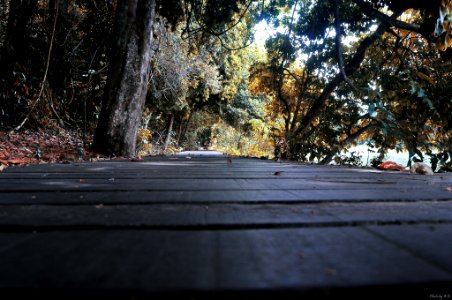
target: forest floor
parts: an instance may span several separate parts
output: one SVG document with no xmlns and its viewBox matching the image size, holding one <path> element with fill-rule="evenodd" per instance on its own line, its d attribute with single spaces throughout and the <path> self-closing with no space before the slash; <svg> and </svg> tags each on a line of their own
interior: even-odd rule
<svg viewBox="0 0 452 300">
<path fill-rule="evenodd" d="M 61 129 L 57 131 L 33 131 L 27 130 L 16 132 L 0 131 L 0 171 L 11 165 L 43 164 L 50 163 L 65 163 L 85 161 L 92 161 L 108 159 L 108 157 L 91 152 L 85 149 L 83 140 L 76 133 Z"/>
</svg>

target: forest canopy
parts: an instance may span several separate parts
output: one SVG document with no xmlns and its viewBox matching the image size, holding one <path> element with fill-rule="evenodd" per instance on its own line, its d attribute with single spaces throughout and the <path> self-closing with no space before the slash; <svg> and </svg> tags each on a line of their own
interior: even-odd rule
<svg viewBox="0 0 452 300">
<path fill-rule="evenodd" d="M 221 0 L 101 0 L 86 1 L 60 0 L 0 0 L 0 128 L 8 132 L 29 129 L 69 129 L 83 137 L 86 149 L 109 155 L 131 156 L 175 152 L 184 149 L 210 148 L 236 155 L 286 159 L 316 163 L 349 162 L 340 153 L 353 146 L 363 144 L 379 154 L 378 164 L 388 150 L 408 151 L 409 162 L 428 160 L 435 170 L 450 170 L 452 151 L 452 1 L 356 0 Z M 264 43 L 257 43 L 254 38 L 264 23 L 271 29 Z"/>
</svg>

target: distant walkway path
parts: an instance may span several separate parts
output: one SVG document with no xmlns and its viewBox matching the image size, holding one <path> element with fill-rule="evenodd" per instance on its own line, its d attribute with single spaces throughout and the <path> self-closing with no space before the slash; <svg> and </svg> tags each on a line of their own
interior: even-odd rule
<svg viewBox="0 0 452 300">
<path fill-rule="evenodd" d="M 222 295 L 261 299 L 261 297 L 279 299 L 283 296 L 354 296 L 363 300 L 376 295 L 390 297 L 399 292 L 407 299 L 428 299 L 431 294 L 452 294 L 452 174 L 439 174 L 428 176 L 354 168 L 307 165 L 251 159 L 234 159 L 230 162 L 220 154 L 190 152 L 172 157 L 149 158 L 139 162 L 122 161 L 13 167 L 0 174 L 0 297 L 9 292 L 29 296 L 62 295 L 62 299 L 89 296 L 106 299 L 129 299 L 152 295 L 216 298 Z"/>
<path fill-rule="evenodd" d="M 191 157 L 191 156 L 198 157 L 218 157 L 225 156 L 223 153 L 215 151 L 207 150 L 194 150 L 190 151 L 183 151 L 174 155 L 184 157 L 188 156 Z"/>
</svg>

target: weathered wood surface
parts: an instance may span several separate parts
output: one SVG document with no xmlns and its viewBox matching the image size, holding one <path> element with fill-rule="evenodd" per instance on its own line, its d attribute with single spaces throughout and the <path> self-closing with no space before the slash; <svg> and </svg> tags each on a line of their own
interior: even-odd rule
<svg viewBox="0 0 452 300">
<path fill-rule="evenodd" d="M 10 168 L 0 175 L 0 294 L 82 297 L 90 296 L 127 299 L 154 296 L 173 296 L 210 298 L 242 296 L 246 298 L 270 298 L 312 296 L 354 296 L 365 300 L 371 293 L 389 297 L 395 292 L 421 299 L 452 294 L 452 174 L 425 176 L 396 172 L 384 172 L 368 169 L 278 163 L 255 159 L 235 159 L 229 164 L 224 157 L 180 157 L 150 158 L 140 162 L 118 161 L 53 165 L 40 165 Z"/>
</svg>

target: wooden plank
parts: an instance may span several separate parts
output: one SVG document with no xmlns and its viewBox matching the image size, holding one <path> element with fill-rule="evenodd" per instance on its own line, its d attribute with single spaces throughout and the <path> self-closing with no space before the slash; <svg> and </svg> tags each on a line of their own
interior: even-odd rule
<svg viewBox="0 0 452 300">
<path fill-rule="evenodd" d="M 103 231 L 51 232 L 35 234 L 34 238 L 26 240 L 9 251 L 0 251 L 0 288 L 33 289 L 37 293 L 40 289 L 93 290 L 103 289 L 119 291 L 128 290 L 152 292 L 165 291 L 210 291 L 261 290 L 270 289 L 278 291 L 291 290 L 301 291 L 315 288 L 348 287 L 401 284 L 420 284 L 452 281 L 451 272 L 431 263 L 435 259 L 444 259 L 436 253 L 427 261 L 363 229 L 346 227 L 342 228 L 320 228 L 222 231 L 141 231 L 127 230 L 108 232 Z M 451 233 L 451 225 L 438 225 L 445 232 Z"/>
<path fill-rule="evenodd" d="M 170 190 L 174 191 L 183 190 L 253 190 L 272 189 L 276 190 L 305 189 L 340 190 L 349 189 L 402 189 L 415 191 L 422 189 L 437 190 L 438 194 L 452 194 L 446 189 L 452 184 L 434 183 L 436 182 L 426 183 L 417 182 L 415 185 L 411 182 L 401 181 L 402 182 L 357 180 L 350 181 L 344 180 L 327 180 L 305 179 L 301 180 L 272 178 L 273 179 L 158 179 L 119 179 L 112 177 L 108 179 L 55 179 L 51 180 L 43 179 L 34 180 L 30 179 L 16 179 L 14 185 L 9 182 L 0 181 L 0 191 L 61 191 L 88 190 L 121 191 L 132 190 L 136 191 L 145 190 Z"/>
<path fill-rule="evenodd" d="M 410 182 L 414 184 L 419 182 L 438 183 L 448 183 L 452 179 L 452 175 L 444 175 L 426 176 L 412 175 L 404 173 L 375 173 L 371 171 L 358 173 L 345 171 L 341 172 L 316 171 L 312 169 L 310 172 L 294 170 L 282 170 L 279 168 L 267 168 L 263 170 L 236 170 L 232 171 L 228 169 L 218 168 L 213 169 L 199 168 L 181 171 L 180 169 L 162 168 L 158 169 L 101 171 L 90 172 L 77 169 L 70 172 L 38 172 L 17 172 L 3 173 L 0 177 L 0 181 L 10 182 L 19 179 L 107 179 L 111 178 L 122 179 L 208 179 L 223 179 L 227 178 L 236 179 L 276 179 L 280 180 L 297 179 L 307 179 L 321 181 L 338 181 L 353 182 L 357 181 L 364 182 L 393 182 L 397 183 L 403 181 Z M 279 176 L 275 176 L 275 172 L 281 172 Z"/>
<path fill-rule="evenodd" d="M 218 202 L 239 203 L 285 203 L 290 204 L 301 203 L 334 202 L 341 201 L 350 202 L 395 201 L 415 202 L 428 200 L 433 201 L 449 201 L 452 197 L 450 192 L 436 188 L 412 190 L 406 189 L 356 189 L 345 190 L 319 190 L 315 189 L 295 190 L 221 190 L 195 191 L 191 190 L 185 191 L 120 191 L 108 192 L 104 190 L 95 190 L 45 191 L 0 192 L 0 204 L 4 205 L 27 204 L 52 204 L 56 205 L 79 204 L 99 204 L 156 203 L 191 203 L 206 204 Z"/>
<path fill-rule="evenodd" d="M 33 233 L 25 233 L 27 234 L 22 233 L 6 232 L 2 232 L 0 235 L 0 253 L 10 251 L 10 249 L 14 248 L 18 246 L 23 242 L 33 237 Z M 0 294 L 1 296 L 1 292 L 0 290 Z"/>
<path fill-rule="evenodd" d="M 250 159 L 240 159 L 237 163 L 227 164 L 225 160 L 217 160 L 206 161 L 205 159 L 197 161 L 172 161 L 161 159 L 148 159 L 143 162 L 111 161 L 92 163 L 56 164 L 33 165 L 27 166 L 12 167 L 8 168 L 6 172 L 0 173 L 0 179 L 6 174 L 19 173 L 70 173 L 74 172 L 119 173 L 125 173 L 129 172 L 134 173 L 144 171 L 143 173 L 160 173 L 161 170 L 181 172 L 179 171 L 217 171 L 220 167 L 226 173 L 228 169 L 231 173 L 250 172 L 260 172 L 281 170 L 288 173 L 313 174 L 327 174 L 330 176 L 345 174 L 364 174 L 369 173 L 378 174 L 386 176 L 396 176 L 415 177 L 415 175 L 399 172 L 385 172 L 370 168 L 352 168 L 336 166 L 306 165 L 294 163 L 287 163 L 281 164 L 273 162 L 263 162 Z M 450 174 L 442 174 L 439 176 L 448 176 L 450 179 Z M 427 178 L 424 176 L 416 176 L 420 178 Z"/>
<path fill-rule="evenodd" d="M 378 237 L 399 247 L 421 259 L 430 263 L 447 272 L 452 273 L 452 229 L 451 225 L 445 226 L 434 224 L 420 224 L 413 226 L 370 226 L 367 229 Z M 449 288 L 452 288 L 452 281 L 450 281 Z"/>
<path fill-rule="evenodd" d="M 207 205 L 191 204 L 184 204 L 172 205 L 168 204 L 146 205 L 131 204 L 125 205 L 64 205 L 59 206 L 49 205 L 17 205 L 3 206 L 0 212 L 0 231 L 11 231 L 15 230 L 28 231 L 44 229 L 49 230 L 82 228 L 102 228 L 107 230 L 121 228 L 173 228 L 184 227 L 197 228 L 203 230 L 210 228 L 250 228 L 257 227 L 261 228 L 302 227 L 323 227 L 366 226 L 372 224 L 415 224 L 422 223 L 435 225 L 448 223 L 452 224 L 452 201 L 442 202 L 388 203 L 384 202 L 366 203 L 331 203 L 283 205 L 279 204 L 256 204 L 252 205 L 234 204 L 213 204 Z"/>
<path fill-rule="evenodd" d="M 156 159 L 137 163 L 116 161 L 96 163 L 87 163 L 64 165 L 37 165 L 24 167 L 8 168 L 6 172 L 0 173 L 0 191 L 43 191 L 110 190 L 118 191 L 125 190 L 210 190 L 214 189 L 223 190 L 247 189 L 251 190 L 274 189 L 321 189 L 325 190 L 352 189 L 390 189 L 394 188 L 407 189 L 427 189 L 431 192 L 437 189 L 446 197 L 448 191 L 441 191 L 451 186 L 452 174 L 444 174 L 433 176 L 419 176 L 396 172 L 382 172 L 366 169 L 348 168 L 291 164 L 282 164 L 241 159 L 238 163 L 228 165 L 221 160 L 175 161 Z M 280 177 L 273 174 L 279 171 L 284 171 Z"/>
</svg>

